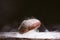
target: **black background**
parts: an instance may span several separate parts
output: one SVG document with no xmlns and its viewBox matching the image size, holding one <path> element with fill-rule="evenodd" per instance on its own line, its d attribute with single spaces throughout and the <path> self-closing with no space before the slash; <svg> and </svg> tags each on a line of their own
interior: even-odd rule
<svg viewBox="0 0 60 40">
<path fill-rule="evenodd" d="M 18 21 L 25 17 L 28 17 L 33 16 L 37 18 L 42 21 L 43 25 L 44 23 L 46 27 L 49 28 L 51 28 L 47 26 L 50 26 L 52 24 L 60 24 L 60 2 L 58 1 L 53 0 L 55 1 L 47 1 L 33 0 L 0 0 L 0 29 L 3 25 L 7 24 L 15 22 L 13 21 Z"/>
</svg>

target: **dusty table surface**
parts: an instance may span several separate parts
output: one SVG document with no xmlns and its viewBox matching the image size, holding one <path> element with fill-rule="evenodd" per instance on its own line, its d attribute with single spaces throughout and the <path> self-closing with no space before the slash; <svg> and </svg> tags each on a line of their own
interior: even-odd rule
<svg viewBox="0 0 60 40">
<path fill-rule="evenodd" d="M 34 32 L 29 31 L 29 32 L 22 34 L 21 34 L 18 32 L 0 32 L 0 38 L 23 38 L 36 39 L 60 39 L 60 32 L 38 32 L 32 31 Z"/>
</svg>

